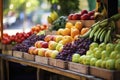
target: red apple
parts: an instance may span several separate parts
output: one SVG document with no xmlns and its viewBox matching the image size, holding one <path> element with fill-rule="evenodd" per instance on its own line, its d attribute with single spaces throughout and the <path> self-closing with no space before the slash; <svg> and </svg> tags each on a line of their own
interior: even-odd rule
<svg viewBox="0 0 120 80">
<path fill-rule="evenodd" d="M 72 15 L 71 13 L 68 17 L 69 20 L 72 20 L 73 13 Z"/>
<path fill-rule="evenodd" d="M 81 13 L 81 15 L 86 14 L 88 14 L 88 11 L 86 10 L 82 10 Z"/>
<path fill-rule="evenodd" d="M 88 14 L 84 14 L 81 16 L 81 20 L 88 20 L 89 18 Z"/>
<path fill-rule="evenodd" d="M 88 16 L 93 16 L 95 12 L 96 11 L 90 11 L 89 13 L 88 11 Z"/>
<path fill-rule="evenodd" d="M 46 35 L 44 39 L 45 42 L 48 42 L 54 39 L 54 36 L 52 35 Z"/>
<path fill-rule="evenodd" d="M 94 16 L 90 16 L 90 20 L 94 20 L 96 18 Z"/>
<path fill-rule="evenodd" d="M 42 42 L 41 45 L 42 48 L 48 48 L 48 42 Z"/>
<path fill-rule="evenodd" d="M 77 15 L 75 13 L 72 17 L 72 20 L 77 20 Z"/>
</svg>

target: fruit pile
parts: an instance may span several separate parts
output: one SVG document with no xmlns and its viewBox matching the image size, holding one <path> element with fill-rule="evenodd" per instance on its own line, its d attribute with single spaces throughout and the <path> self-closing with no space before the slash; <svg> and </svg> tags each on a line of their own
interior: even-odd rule
<svg viewBox="0 0 120 80">
<path fill-rule="evenodd" d="M 65 46 L 64 44 L 62 51 L 57 55 L 57 59 L 60 59 L 68 61 L 72 61 L 72 55 L 76 53 L 80 55 L 82 55 L 86 54 L 86 52 L 89 48 L 89 46 L 91 42 L 91 40 L 89 39 L 83 38 L 79 38 L 74 41 L 74 42 L 66 44 Z"/>
<path fill-rule="evenodd" d="M 77 37 L 76 36 L 82 35 L 86 33 L 89 29 L 89 28 L 83 26 L 83 23 L 79 21 L 78 21 L 74 24 L 70 22 L 67 22 L 65 26 L 65 28 L 60 28 L 57 32 L 58 35 L 64 35 L 62 36 L 68 35 L 72 37 L 73 39 Z"/>
<path fill-rule="evenodd" d="M 43 31 L 49 28 L 48 27 L 48 26 L 44 24 L 45 25 L 36 24 L 38 25 L 36 25 L 31 28 L 31 32 L 36 33 L 40 33 L 38 32 Z"/>
<path fill-rule="evenodd" d="M 39 55 L 45 57 L 46 57 L 57 58 L 55 57 L 59 54 L 58 53 L 62 51 L 63 47 L 65 44 L 70 43 L 72 42 L 72 38 L 69 36 L 55 35 L 46 35 L 44 39 L 45 40 L 39 40 L 35 42 L 34 46 L 29 47 L 28 53 L 30 54 Z"/>
<path fill-rule="evenodd" d="M 94 15 L 95 11 L 92 11 L 88 12 L 87 10 L 83 10 L 79 13 L 69 14 L 68 19 L 69 20 L 94 20 Z"/>
<path fill-rule="evenodd" d="M 109 43 L 106 44 L 104 43 L 99 44 L 94 42 L 90 44 L 89 49 L 86 53 L 86 55 L 82 55 L 82 56 L 76 54 L 72 56 L 72 61 L 75 62 L 76 62 L 87 65 L 94 66 L 107 69 L 114 70 L 120 70 L 120 53 L 119 55 L 120 47 L 120 43 L 117 44 Z"/>
<path fill-rule="evenodd" d="M 26 32 L 28 33 L 23 32 L 19 33 L 18 31 L 15 35 L 8 35 L 7 33 L 3 33 L 3 38 L 1 42 L 3 43 L 1 44 L 11 44 L 20 43 L 26 39 L 34 33 L 30 32 Z"/>
<path fill-rule="evenodd" d="M 34 34 L 32 35 L 21 43 L 16 45 L 12 48 L 12 50 L 24 52 L 28 52 L 29 47 L 33 46 L 36 41 L 40 40 L 44 40 L 45 35 L 38 35 Z"/>
</svg>

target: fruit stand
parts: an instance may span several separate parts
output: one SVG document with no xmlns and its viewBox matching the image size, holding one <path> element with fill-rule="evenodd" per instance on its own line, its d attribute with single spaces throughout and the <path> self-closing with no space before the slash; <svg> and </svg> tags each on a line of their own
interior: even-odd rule
<svg viewBox="0 0 120 80">
<path fill-rule="evenodd" d="M 58 16 L 57 12 L 53 11 L 49 17 L 48 15 L 48 19 L 49 25 L 37 25 L 33 26 L 29 32 L 18 32 L 14 35 L 10 35 L 6 33 L 2 33 L 3 39 L 2 37 L 1 42 L 2 54 L 0 54 L 0 76 L 1 80 L 9 80 L 10 76 L 9 67 L 10 62 L 18 63 L 24 65 L 30 66 L 35 68 L 36 70 L 36 74 L 37 80 L 119 80 L 120 78 L 120 27 L 119 23 L 120 18 L 120 14 L 117 11 L 117 0 L 115 1 L 105 0 L 103 1 L 107 1 L 107 4 L 105 3 L 100 2 L 100 0 L 96 0 L 98 3 L 103 4 L 102 7 L 99 5 L 96 10 L 91 11 L 83 10 L 82 11 L 78 13 L 70 14 L 66 17 L 64 16 L 58 17 Z M 61 75 L 69 78 L 67 78 L 57 79 Z M 51 78 L 54 76 L 51 74 L 56 74 L 57 78 L 55 79 Z M 116 4 L 116 6 L 112 7 L 113 3 Z"/>
</svg>

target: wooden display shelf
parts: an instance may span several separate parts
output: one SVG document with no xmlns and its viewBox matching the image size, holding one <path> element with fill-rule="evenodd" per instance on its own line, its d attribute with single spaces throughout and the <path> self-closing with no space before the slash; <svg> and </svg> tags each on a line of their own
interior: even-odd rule
<svg viewBox="0 0 120 80">
<path fill-rule="evenodd" d="M 90 74 L 89 69 L 89 67 L 90 66 L 86 65 L 81 64 L 72 62 L 68 62 L 68 69 L 73 71 L 85 74 Z"/>
<path fill-rule="evenodd" d="M 34 55 L 27 53 L 24 52 L 23 54 L 23 58 L 27 60 L 35 61 L 35 55 Z"/>
<path fill-rule="evenodd" d="M 87 80 L 102 80 L 104 79 L 97 78 L 91 75 L 84 74 L 72 71 L 63 69 L 48 65 L 39 63 L 37 62 L 26 60 L 24 59 L 11 56 L 7 56 L 0 54 L 1 59 L 6 60 L 6 62 L 7 62 L 11 61 L 9 62 L 19 63 L 25 65 L 26 65 L 37 68 L 37 70 L 41 69 L 47 71 L 55 73 L 61 75 L 72 78 L 78 80 L 84 80 L 82 79 Z M 39 79 L 41 78 L 37 79 L 37 80 L 41 80 Z"/>
<path fill-rule="evenodd" d="M 18 51 L 13 51 L 13 56 L 19 58 L 23 58 L 23 54 L 25 53 Z"/>
<path fill-rule="evenodd" d="M 49 58 L 47 57 L 42 57 L 38 55 L 36 55 L 35 58 L 35 62 L 39 63 L 48 64 Z"/>
<path fill-rule="evenodd" d="M 110 70 L 105 69 L 96 67 L 90 66 L 90 74 L 95 76 L 98 77 L 102 78 L 106 80 L 120 80 L 120 71 Z"/>
</svg>

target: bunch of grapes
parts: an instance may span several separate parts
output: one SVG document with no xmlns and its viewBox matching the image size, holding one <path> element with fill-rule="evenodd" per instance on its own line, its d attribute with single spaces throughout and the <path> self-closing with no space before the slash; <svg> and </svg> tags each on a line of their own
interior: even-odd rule
<svg viewBox="0 0 120 80">
<path fill-rule="evenodd" d="M 25 40 L 20 44 L 15 45 L 12 49 L 13 50 L 24 52 L 28 52 L 29 47 L 33 46 L 36 41 L 40 40 L 44 40 L 45 36 L 46 35 L 38 35 L 34 34 L 32 35 L 28 38 Z"/>
<path fill-rule="evenodd" d="M 77 54 L 83 55 L 87 53 L 85 52 L 89 49 L 89 45 L 90 45 L 92 41 L 91 40 L 87 38 L 88 39 L 84 38 L 78 38 L 78 39 L 71 43 L 69 43 L 65 45 L 64 46 L 61 52 L 57 55 L 57 59 L 66 60 L 67 61 L 71 61 L 72 59 L 72 55 L 75 53 L 79 53 Z"/>
</svg>

